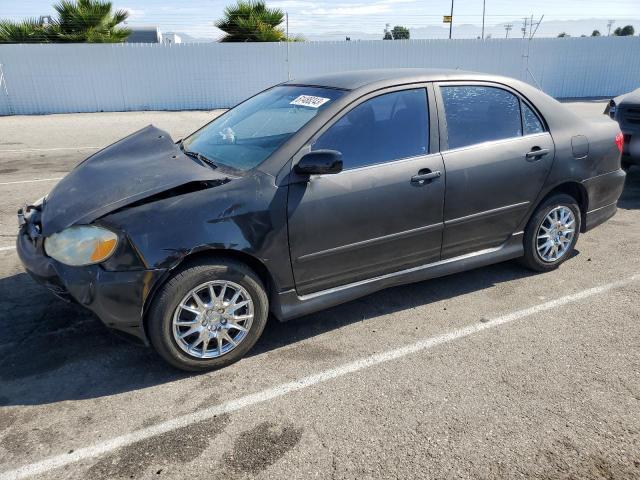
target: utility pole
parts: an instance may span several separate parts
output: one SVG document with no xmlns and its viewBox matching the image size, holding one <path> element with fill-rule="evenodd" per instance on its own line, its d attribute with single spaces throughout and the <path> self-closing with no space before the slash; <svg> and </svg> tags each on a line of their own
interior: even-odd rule
<svg viewBox="0 0 640 480">
<path fill-rule="evenodd" d="M 485 33 L 485 14 L 486 0 L 483 0 L 483 4 L 482 23 L 482 32 L 481 36 L 483 40 L 484 39 Z"/>
<path fill-rule="evenodd" d="M 286 24 L 286 38 L 287 48 L 286 52 L 287 58 L 287 79 L 291 81 L 290 66 L 290 60 L 289 62 L 290 57 L 289 52 L 290 48 L 289 33 L 289 19 L 288 12 L 285 12 Z"/>
<path fill-rule="evenodd" d="M 509 33 L 513 28 L 513 24 L 509 23 L 504 25 L 505 31 L 506 31 L 505 38 L 507 38 L 509 37 Z"/>
<path fill-rule="evenodd" d="M 527 17 L 523 17 L 523 26 L 521 29 L 521 31 L 523 35 L 523 39 L 526 37 L 528 25 L 529 18 Z"/>
<path fill-rule="evenodd" d="M 534 17 L 532 13 L 529 25 L 529 37 L 531 38 L 533 30 Z"/>
<path fill-rule="evenodd" d="M 612 25 L 615 23 L 615 20 L 611 19 L 607 22 L 608 33 L 607 36 L 610 36 L 611 32 Z"/>
<path fill-rule="evenodd" d="M 535 21 L 535 30 L 533 29 L 534 25 L 533 19 L 531 23 L 530 33 L 530 37 L 528 38 L 532 39 L 535 35 L 544 17 L 544 13 L 536 23 Z"/>
<path fill-rule="evenodd" d="M 450 14 L 451 18 L 449 35 L 449 39 L 453 38 L 452 37 L 453 16 L 454 4 L 454 0 L 451 0 L 451 10 Z"/>
</svg>

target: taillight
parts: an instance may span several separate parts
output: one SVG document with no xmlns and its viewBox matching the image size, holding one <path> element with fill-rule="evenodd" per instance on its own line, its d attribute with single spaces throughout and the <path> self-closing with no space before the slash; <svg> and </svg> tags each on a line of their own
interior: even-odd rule
<svg viewBox="0 0 640 480">
<path fill-rule="evenodd" d="M 622 132 L 621 132 L 617 134 L 615 138 L 615 142 L 617 147 L 621 154 L 623 152 L 624 138 L 624 136 Z"/>
</svg>

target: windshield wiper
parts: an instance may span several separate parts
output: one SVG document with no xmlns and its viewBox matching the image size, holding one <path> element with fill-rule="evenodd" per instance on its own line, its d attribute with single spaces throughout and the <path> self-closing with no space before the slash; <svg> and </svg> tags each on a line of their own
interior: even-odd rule
<svg viewBox="0 0 640 480">
<path fill-rule="evenodd" d="M 213 161 L 202 154 L 198 152 L 191 151 L 185 148 L 182 141 L 180 141 L 180 148 L 185 155 L 189 156 L 209 165 L 210 166 L 214 168 L 218 167 Z"/>
</svg>

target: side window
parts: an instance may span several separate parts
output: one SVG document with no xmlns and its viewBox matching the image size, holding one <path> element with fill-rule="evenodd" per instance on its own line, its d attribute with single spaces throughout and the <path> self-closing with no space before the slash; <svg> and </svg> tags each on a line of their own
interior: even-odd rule
<svg viewBox="0 0 640 480">
<path fill-rule="evenodd" d="M 479 86 L 442 86 L 441 89 L 447 123 L 449 148 L 451 149 L 489 141 L 522 136 L 522 127 L 520 113 L 519 99 L 514 95 L 500 88 Z"/>
<path fill-rule="evenodd" d="M 312 146 L 312 150 L 329 149 L 340 151 L 343 155 L 344 169 L 350 169 L 420 155 L 428 154 L 428 146 L 429 131 L 426 89 L 412 89 L 380 95 L 361 104 L 347 113 L 318 138 Z"/>
<path fill-rule="evenodd" d="M 522 108 L 522 113 L 524 132 L 525 135 L 540 133 L 544 132 L 544 128 L 541 121 L 535 113 L 526 103 L 522 102 L 521 104 Z"/>
</svg>

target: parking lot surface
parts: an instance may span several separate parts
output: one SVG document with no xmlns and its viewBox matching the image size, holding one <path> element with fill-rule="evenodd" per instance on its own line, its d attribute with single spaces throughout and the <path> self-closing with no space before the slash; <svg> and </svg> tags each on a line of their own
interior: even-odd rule
<svg viewBox="0 0 640 480">
<path fill-rule="evenodd" d="M 214 117 L 218 112 L 141 112 L 0 118 L 0 480 L 29 477 L 74 479 L 185 478 L 350 478 L 494 478 L 635 479 L 640 477 L 640 168 L 630 171 L 617 215 L 603 226 L 579 238 L 576 255 L 555 272 L 536 275 L 511 262 L 389 290 L 285 324 L 270 321 L 261 340 L 247 358 L 220 371 L 195 376 L 169 369 L 152 351 L 128 343 L 110 334 L 92 314 L 55 298 L 25 275 L 13 248 L 16 232 L 16 208 L 47 193 L 61 176 L 90 153 L 152 122 L 177 139 Z M 581 116 L 600 116 L 602 102 L 569 103 Z"/>
</svg>

